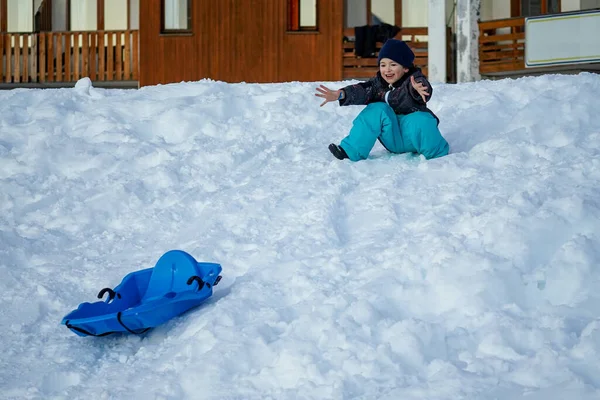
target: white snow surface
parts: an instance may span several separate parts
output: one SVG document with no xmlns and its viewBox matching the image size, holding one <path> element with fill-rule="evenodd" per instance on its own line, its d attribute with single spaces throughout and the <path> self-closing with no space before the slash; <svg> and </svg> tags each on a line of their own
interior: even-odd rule
<svg viewBox="0 0 600 400">
<path fill-rule="evenodd" d="M 441 119 L 440 129 L 450 144 L 451 155 L 430 161 L 416 155 L 393 155 L 377 144 L 368 160 L 355 163 L 333 159 L 326 145 L 342 140 L 362 106 L 340 107 L 333 102 L 321 108 L 314 89 L 321 83 L 231 84 L 207 80 L 129 90 L 98 89 L 86 78 L 70 89 L 0 91 L 0 399 L 374 399 L 583 400 L 600 399 L 600 75 L 582 73 L 459 84 L 437 84 L 430 107 Z M 170 249 L 182 249 L 200 261 L 221 263 L 224 277 L 206 303 L 140 336 L 120 334 L 100 338 L 78 337 L 59 322 L 82 302 L 95 301 L 100 288 L 117 286 L 127 273 L 151 267 Z M 323 82 L 335 89 L 351 82 Z"/>
</svg>

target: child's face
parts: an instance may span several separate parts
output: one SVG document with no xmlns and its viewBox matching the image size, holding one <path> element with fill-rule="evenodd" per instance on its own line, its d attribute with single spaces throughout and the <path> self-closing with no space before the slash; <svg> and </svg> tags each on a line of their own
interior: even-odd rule
<svg viewBox="0 0 600 400">
<path fill-rule="evenodd" d="M 408 70 L 398 63 L 388 58 L 383 58 L 380 62 L 379 66 L 381 75 L 388 84 L 392 84 L 399 80 Z"/>
</svg>

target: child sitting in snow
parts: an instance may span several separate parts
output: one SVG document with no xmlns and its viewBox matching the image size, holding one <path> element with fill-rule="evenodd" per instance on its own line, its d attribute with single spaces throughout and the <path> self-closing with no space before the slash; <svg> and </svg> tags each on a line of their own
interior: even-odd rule
<svg viewBox="0 0 600 400">
<path fill-rule="evenodd" d="M 443 138 L 438 128 L 439 120 L 432 111 L 427 108 L 426 103 L 432 96 L 432 87 L 420 70 L 413 65 L 415 55 L 405 42 L 397 39 L 388 39 L 381 48 L 378 59 L 379 71 L 376 76 L 367 81 L 352 85 L 333 91 L 322 85 L 318 87 L 315 96 L 325 99 L 321 105 L 338 99 L 340 106 L 357 105 L 368 105 L 357 116 L 347 137 L 343 139 L 340 145 L 330 144 L 329 149 L 334 156 L 341 160 L 348 158 L 354 162 L 367 158 L 377 139 L 391 153 L 402 153 L 411 152 L 421 154 L 429 159 L 448 155 L 449 147 L 447 141 Z"/>
</svg>

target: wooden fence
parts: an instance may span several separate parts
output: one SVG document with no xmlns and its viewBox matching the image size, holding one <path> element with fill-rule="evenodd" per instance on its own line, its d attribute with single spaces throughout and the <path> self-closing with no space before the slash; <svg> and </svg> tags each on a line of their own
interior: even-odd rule
<svg viewBox="0 0 600 400">
<path fill-rule="evenodd" d="M 73 82 L 87 76 L 93 81 L 137 81 L 139 65 L 138 30 L 121 31 L 52 32 L 28 33 L 0 33 L 0 83 L 56 82 Z"/>
<path fill-rule="evenodd" d="M 525 49 L 525 22 L 523 17 L 507 19 L 479 22 L 479 52 L 480 74 L 492 73 L 511 72 L 525 69 L 524 59 Z"/>
</svg>

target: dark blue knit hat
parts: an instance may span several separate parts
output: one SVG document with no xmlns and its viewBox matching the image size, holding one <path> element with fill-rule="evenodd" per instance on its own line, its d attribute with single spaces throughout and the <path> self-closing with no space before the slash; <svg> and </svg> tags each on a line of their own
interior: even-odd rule
<svg viewBox="0 0 600 400">
<path fill-rule="evenodd" d="M 381 49 L 378 56 L 378 65 L 382 58 L 388 58 L 400 64 L 406 68 L 410 67 L 414 63 L 415 56 L 413 52 L 407 44 L 403 41 L 395 39 L 388 39 L 384 44 Z"/>
</svg>

